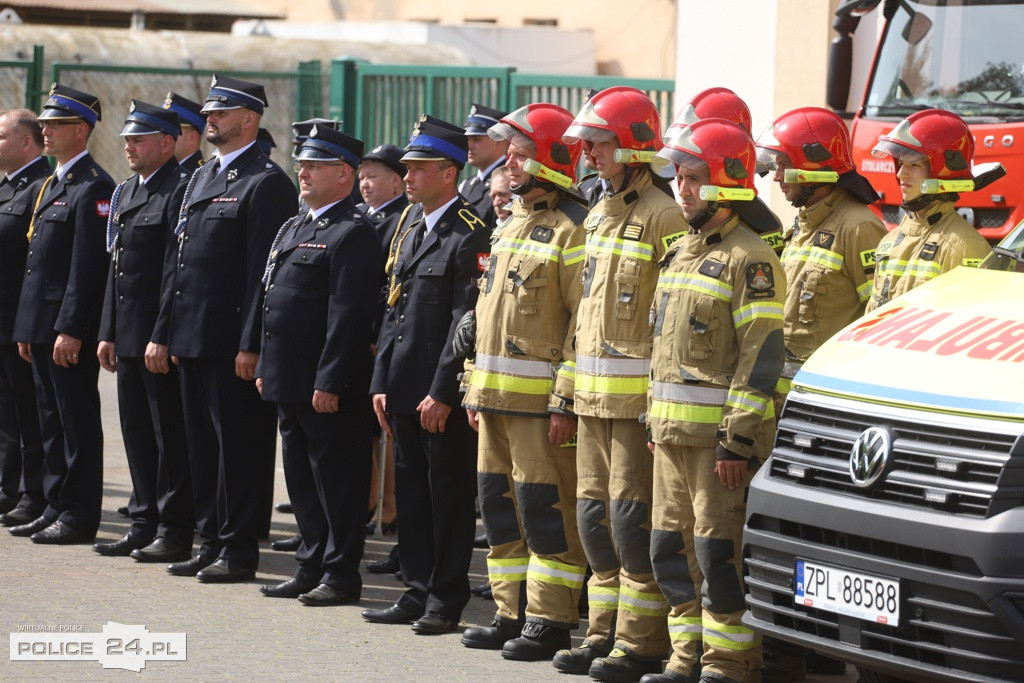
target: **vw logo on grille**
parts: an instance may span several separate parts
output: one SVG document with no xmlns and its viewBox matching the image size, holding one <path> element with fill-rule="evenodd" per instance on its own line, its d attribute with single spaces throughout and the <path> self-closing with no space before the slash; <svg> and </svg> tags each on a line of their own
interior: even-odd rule
<svg viewBox="0 0 1024 683">
<path fill-rule="evenodd" d="M 865 488 L 873 485 L 878 481 L 885 471 L 892 451 L 892 434 L 887 428 L 874 426 L 863 431 L 854 442 L 850 456 L 849 471 L 851 479 L 857 487 Z"/>
</svg>

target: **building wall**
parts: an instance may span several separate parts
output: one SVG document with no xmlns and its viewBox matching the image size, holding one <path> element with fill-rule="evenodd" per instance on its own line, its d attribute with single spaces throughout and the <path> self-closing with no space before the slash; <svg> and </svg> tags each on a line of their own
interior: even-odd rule
<svg viewBox="0 0 1024 683">
<path fill-rule="evenodd" d="M 470 22 L 482 22 L 502 27 L 554 26 L 561 29 L 593 30 L 596 47 L 596 73 L 641 78 L 672 78 L 674 74 L 676 43 L 676 0 L 589 0 L 585 2 L 553 2 L 549 0 L 519 0 L 513 3 L 486 1 L 448 0 L 432 3 L 410 0 L 304 0 L 288 3 L 277 0 L 249 0 L 252 4 L 267 10 L 285 12 L 289 21 L 308 22 L 333 21 L 424 21 L 458 26 Z M 520 59 L 535 59 L 538 63 L 551 64 L 544 54 L 532 54 L 526 48 Z M 574 73 L 570 62 L 566 60 L 566 68 L 544 69 L 549 72 Z M 698 4 L 690 0 L 677 0 L 680 6 Z"/>
</svg>

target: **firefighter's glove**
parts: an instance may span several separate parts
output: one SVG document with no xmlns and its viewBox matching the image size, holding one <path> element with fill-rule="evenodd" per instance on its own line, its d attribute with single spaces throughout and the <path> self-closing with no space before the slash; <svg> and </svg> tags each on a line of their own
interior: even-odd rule
<svg viewBox="0 0 1024 683">
<path fill-rule="evenodd" d="M 476 328 L 475 310 L 471 309 L 458 321 L 452 343 L 454 353 L 457 358 L 466 358 L 473 354 L 475 350 Z"/>
</svg>

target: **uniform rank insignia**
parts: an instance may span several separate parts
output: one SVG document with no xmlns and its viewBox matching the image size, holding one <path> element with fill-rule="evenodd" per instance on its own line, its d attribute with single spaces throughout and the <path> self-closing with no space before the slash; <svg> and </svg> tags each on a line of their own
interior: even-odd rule
<svg viewBox="0 0 1024 683">
<path fill-rule="evenodd" d="M 110 212 L 110 200 L 100 200 L 96 202 L 96 212 L 99 217 L 108 217 Z"/>
<path fill-rule="evenodd" d="M 706 259 L 701 265 L 699 269 L 699 274 L 718 279 L 723 271 L 726 264 L 709 259 Z"/>
<path fill-rule="evenodd" d="M 551 228 L 540 226 L 536 226 L 530 235 L 532 240 L 544 243 L 549 243 L 552 239 L 554 230 Z"/>
<path fill-rule="evenodd" d="M 934 260 L 939 246 L 938 243 L 927 243 L 922 247 L 919 255 L 921 259 L 929 261 Z"/>
<path fill-rule="evenodd" d="M 748 298 L 768 298 L 774 296 L 773 288 L 774 284 L 772 268 L 769 263 L 760 262 L 749 265 L 746 270 L 746 282 L 748 289 Z"/>
<path fill-rule="evenodd" d="M 644 225 L 633 223 L 627 223 L 623 229 L 622 238 L 626 240 L 639 241 L 640 238 L 644 230 Z"/>
<path fill-rule="evenodd" d="M 815 247 L 820 247 L 824 249 L 831 249 L 834 242 L 835 237 L 834 233 L 822 231 L 815 234 L 813 243 Z"/>
<path fill-rule="evenodd" d="M 232 168 L 227 171 L 227 176 L 226 176 L 228 183 L 237 179 L 238 173 L 237 169 Z M 268 167 L 269 169 L 269 164 Z"/>
</svg>

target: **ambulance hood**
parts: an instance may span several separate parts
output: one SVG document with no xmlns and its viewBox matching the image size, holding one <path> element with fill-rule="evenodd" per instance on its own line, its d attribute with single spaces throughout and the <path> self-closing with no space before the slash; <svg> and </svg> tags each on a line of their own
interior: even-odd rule
<svg viewBox="0 0 1024 683">
<path fill-rule="evenodd" d="M 794 378 L 794 389 L 936 412 L 1020 420 L 1024 418 L 1024 276 L 1011 272 L 959 267 L 881 307 L 852 324 L 815 351 Z"/>
</svg>

